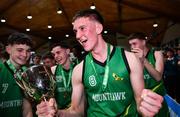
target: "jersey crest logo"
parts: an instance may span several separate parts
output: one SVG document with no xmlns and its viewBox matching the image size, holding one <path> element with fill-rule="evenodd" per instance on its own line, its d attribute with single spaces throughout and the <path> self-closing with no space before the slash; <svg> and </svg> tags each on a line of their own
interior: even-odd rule
<svg viewBox="0 0 180 117">
<path fill-rule="evenodd" d="M 144 79 L 150 79 L 151 78 L 149 74 L 144 74 Z"/>
<path fill-rule="evenodd" d="M 96 87 L 97 81 L 96 83 L 96 79 L 94 75 L 91 75 L 89 78 L 89 82 L 90 86 L 94 87 L 95 85 Z"/>
<path fill-rule="evenodd" d="M 56 76 L 56 82 L 62 82 L 62 76 Z"/>
<path fill-rule="evenodd" d="M 119 77 L 117 74 L 113 73 L 112 75 L 115 80 L 117 80 L 122 81 L 124 78 Z"/>
</svg>

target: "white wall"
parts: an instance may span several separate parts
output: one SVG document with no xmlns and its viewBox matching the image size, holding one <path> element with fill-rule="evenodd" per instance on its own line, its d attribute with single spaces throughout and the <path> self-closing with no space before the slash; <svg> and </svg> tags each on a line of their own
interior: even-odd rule
<svg viewBox="0 0 180 117">
<path fill-rule="evenodd" d="M 177 38 L 180 38 L 180 24 L 176 24 L 167 29 L 167 31 L 166 31 L 162 42 L 162 46 L 164 44 L 166 44 L 171 41 Z M 171 23 L 168 24 L 171 25 Z"/>
</svg>

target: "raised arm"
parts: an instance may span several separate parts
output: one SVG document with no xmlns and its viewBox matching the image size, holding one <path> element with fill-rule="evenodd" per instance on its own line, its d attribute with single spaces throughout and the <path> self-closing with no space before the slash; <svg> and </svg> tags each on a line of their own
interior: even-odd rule
<svg viewBox="0 0 180 117">
<path fill-rule="evenodd" d="M 137 105 L 137 109 L 140 114 L 142 114 L 143 117 L 145 116 L 152 117 L 158 113 L 162 105 L 163 99 L 163 97 L 156 93 L 150 90 L 146 89 L 144 89 L 143 74 L 143 69 L 142 64 L 138 58 L 132 53 L 128 52 L 125 52 L 130 68 L 130 75 L 132 87 L 133 87 L 134 95 Z"/>
<path fill-rule="evenodd" d="M 42 101 L 41 103 L 37 105 L 37 110 L 36 114 L 40 117 L 45 116 L 50 117 L 54 117 L 56 115 L 58 117 L 84 117 L 85 101 L 84 88 L 82 82 L 82 74 L 83 62 L 82 62 L 76 66 L 73 71 L 72 78 L 72 87 L 73 87 L 71 107 L 69 109 L 63 110 L 57 110 L 57 105 L 55 100 L 54 99 L 50 99 L 50 101 L 45 101 L 47 102 Z"/>
<path fill-rule="evenodd" d="M 137 58 L 134 54 L 134 53 L 129 52 L 125 51 L 126 57 L 128 61 L 130 69 L 130 79 L 132 87 L 134 92 L 134 96 L 137 104 L 137 109 L 139 110 L 140 103 L 141 99 L 141 94 L 144 88 L 143 72 L 143 66 L 140 61 L 139 58 Z"/>
<path fill-rule="evenodd" d="M 155 68 L 149 63 L 147 59 L 144 59 L 144 66 L 148 71 L 150 75 L 154 78 L 155 78 L 156 81 L 160 81 L 162 78 L 162 76 L 164 68 L 164 64 L 163 55 L 161 51 L 155 51 L 155 57 L 156 63 L 155 64 Z"/>
<path fill-rule="evenodd" d="M 57 114 L 58 115 L 62 117 L 84 117 L 85 105 L 85 99 L 84 88 L 82 82 L 82 74 L 83 62 L 82 62 L 74 68 L 72 76 L 72 88 L 73 86 L 72 98 L 71 107 L 67 110 L 59 110 Z"/>
</svg>

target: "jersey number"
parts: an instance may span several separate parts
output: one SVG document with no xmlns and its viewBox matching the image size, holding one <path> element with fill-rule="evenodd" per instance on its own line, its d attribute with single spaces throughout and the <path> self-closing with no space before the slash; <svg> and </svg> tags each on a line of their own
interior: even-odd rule
<svg viewBox="0 0 180 117">
<path fill-rule="evenodd" d="M 3 94 L 5 94 L 8 88 L 8 83 L 3 83 L 2 86 L 3 90 L 2 91 Z"/>
</svg>

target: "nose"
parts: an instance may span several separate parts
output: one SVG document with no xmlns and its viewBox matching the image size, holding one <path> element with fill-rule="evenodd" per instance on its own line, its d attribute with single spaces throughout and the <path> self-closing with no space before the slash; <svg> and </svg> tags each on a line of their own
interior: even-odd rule
<svg viewBox="0 0 180 117">
<path fill-rule="evenodd" d="M 29 51 L 24 51 L 20 54 L 25 58 L 29 58 L 31 54 Z"/>
<path fill-rule="evenodd" d="M 24 51 L 23 50 L 22 54 L 24 57 L 29 56 L 27 55 L 31 53 L 30 52 Z"/>
<path fill-rule="evenodd" d="M 57 59 L 58 55 L 59 54 L 54 54 L 54 58 Z"/>
<path fill-rule="evenodd" d="M 54 54 L 54 58 L 58 57 L 57 56 L 57 54 Z"/>
<path fill-rule="evenodd" d="M 78 31 L 76 33 L 76 39 L 79 40 L 80 39 L 82 34 L 80 33 L 82 32 Z"/>
<path fill-rule="evenodd" d="M 130 45 L 131 49 L 133 49 L 133 47 L 134 46 Z"/>
<path fill-rule="evenodd" d="M 131 49 L 135 48 L 135 45 L 134 44 L 130 44 Z"/>
</svg>

